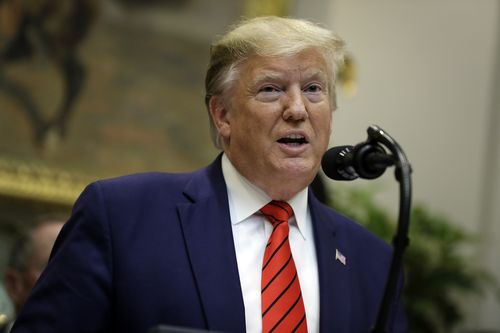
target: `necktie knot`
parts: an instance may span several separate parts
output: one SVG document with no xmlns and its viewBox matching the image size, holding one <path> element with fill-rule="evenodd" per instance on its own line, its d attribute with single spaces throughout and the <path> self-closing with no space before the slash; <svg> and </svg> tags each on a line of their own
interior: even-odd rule
<svg viewBox="0 0 500 333">
<path fill-rule="evenodd" d="M 275 227 L 279 224 L 283 222 L 288 222 L 289 218 L 294 214 L 291 206 L 287 203 L 283 201 L 275 201 L 273 200 L 262 208 L 260 210 L 265 217 L 272 223 L 273 227 Z"/>
</svg>

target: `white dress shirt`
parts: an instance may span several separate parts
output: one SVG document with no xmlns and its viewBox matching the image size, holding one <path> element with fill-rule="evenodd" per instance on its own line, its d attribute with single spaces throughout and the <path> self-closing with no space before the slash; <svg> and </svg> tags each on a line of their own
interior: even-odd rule
<svg viewBox="0 0 500 333">
<path fill-rule="evenodd" d="M 272 231 L 272 226 L 258 210 L 264 206 L 272 200 L 263 191 L 251 183 L 236 170 L 225 154 L 222 158 L 222 171 L 227 186 L 231 221 L 240 281 L 245 308 L 246 330 L 249 333 L 262 331 L 261 305 L 261 276 L 262 264 L 266 243 Z M 308 329 L 309 333 L 319 332 L 319 285 L 316 254 L 310 213 L 308 207 L 308 192 L 307 187 L 288 201 L 294 212 L 294 216 L 289 221 L 290 228 L 289 235 L 290 246 L 297 270 L 305 308 Z"/>
</svg>

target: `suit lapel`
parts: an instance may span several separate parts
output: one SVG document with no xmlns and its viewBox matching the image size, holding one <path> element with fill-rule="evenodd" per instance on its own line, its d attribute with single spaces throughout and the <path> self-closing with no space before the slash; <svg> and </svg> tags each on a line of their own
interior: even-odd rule
<svg viewBox="0 0 500 333">
<path fill-rule="evenodd" d="M 245 324 L 244 307 L 238 272 L 227 199 L 227 192 L 221 170 L 219 157 L 214 164 L 201 173 L 196 174 L 190 184 L 186 187 L 185 194 L 191 202 L 178 205 L 178 211 L 189 257 L 198 288 L 207 323 L 208 329 L 232 332 L 245 332 Z"/>
<path fill-rule="evenodd" d="M 340 232 L 338 221 L 332 221 L 331 215 L 327 215 L 327 208 L 322 206 L 310 191 L 310 198 L 309 202 L 314 229 L 315 240 L 318 263 L 318 268 L 320 288 L 320 331 L 325 332 L 348 333 L 349 329 L 351 298 L 349 285 L 351 280 L 350 275 L 351 270 L 349 264 L 348 250 Z M 347 256 L 345 264 L 336 258 L 336 249 L 342 254 Z"/>
</svg>

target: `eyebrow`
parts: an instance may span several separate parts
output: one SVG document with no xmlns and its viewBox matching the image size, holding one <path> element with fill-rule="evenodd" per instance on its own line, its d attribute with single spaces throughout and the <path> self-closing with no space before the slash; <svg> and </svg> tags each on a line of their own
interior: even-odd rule
<svg viewBox="0 0 500 333">
<path fill-rule="evenodd" d="M 266 73 L 257 75 L 253 81 L 254 85 L 257 85 L 264 82 L 269 81 L 277 81 L 281 80 L 286 76 L 281 73 L 277 72 L 268 72 Z"/>
<path fill-rule="evenodd" d="M 254 82 L 253 80 L 254 85 L 258 85 L 261 83 L 268 81 L 279 81 L 284 79 L 287 75 L 282 73 L 273 71 L 269 71 L 269 72 L 261 74 L 255 77 Z M 316 79 L 326 83 L 328 83 L 328 77 L 324 71 L 320 70 L 315 70 L 310 73 L 307 72 L 303 75 L 301 75 L 301 81 L 305 79 L 307 81 Z"/>
<path fill-rule="evenodd" d="M 316 71 L 310 73 L 306 73 L 305 77 L 309 80 L 314 79 L 322 81 L 326 83 L 328 82 L 328 76 L 324 71 L 320 70 L 316 70 Z"/>
</svg>

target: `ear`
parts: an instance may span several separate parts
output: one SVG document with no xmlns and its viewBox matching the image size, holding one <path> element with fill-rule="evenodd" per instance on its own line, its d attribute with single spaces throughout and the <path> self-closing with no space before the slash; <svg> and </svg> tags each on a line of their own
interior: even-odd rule
<svg viewBox="0 0 500 333">
<path fill-rule="evenodd" d="M 214 95 L 216 96 L 212 96 L 209 102 L 209 111 L 213 122 L 219 134 L 223 140 L 229 140 L 231 130 L 230 125 L 230 116 L 226 101 L 223 97 L 219 95 Z"/>
<path fill-rule="evenodd" d="M 7 292 L 13 303 L 14 304 L 18 304 L 23 301 L 24 295 L 24 286 L 20 272 L 11 268 L 6 271 L 4 279 L 4 285 Z"/>
</svg>

